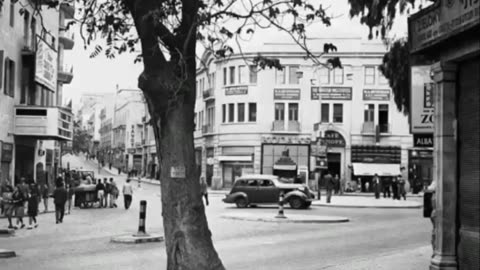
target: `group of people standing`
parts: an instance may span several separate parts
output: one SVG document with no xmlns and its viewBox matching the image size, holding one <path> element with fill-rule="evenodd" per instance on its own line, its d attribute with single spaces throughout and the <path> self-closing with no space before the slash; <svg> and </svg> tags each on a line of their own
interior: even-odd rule
<svg viewBox="0 0 480 270">
<path fill-rule="evenodd" d="M 392 178 L 386 177 L 382 179 L 376 173 L 372 180 L 373 187 L 376 200 L 380 198 L 380 193 L 383 192 L 383 197 L 388 198 L 392 197 L 393 200 L 400 200 L 402 196 L 405 201 L 406 199 L 406 190 L 405 185 L 406 183 L 401 174 L 397 176 Z"/>
<path fill-rule="evenodd" d="M 116 200 L 117 200 L 119 193 L 116 183 L 113 178 L 108 179 L 104 178 L 102 184 L 102 179 L 99 178 L 97 183 L 96 186 L 97 197 L 99 201 L 99 207 L 104 208 L 110 207 L 111 208 L 117 208 Z"/>
</svg>

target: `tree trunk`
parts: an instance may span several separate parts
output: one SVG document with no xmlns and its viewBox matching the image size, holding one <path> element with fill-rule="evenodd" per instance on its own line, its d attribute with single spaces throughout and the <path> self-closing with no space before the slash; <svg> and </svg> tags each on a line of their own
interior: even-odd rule
<svg viewBox="0 0 480 270">
<path fill-rule="evenodd" d="M 144 90 L 153 124 L 160 167 L 162 210 L 167 258 L 167 270 L 216 270 L 225 269 L 213 245 L 200 192 L 199 173 L 196 169 L 194 150 L 194 140 L 193 136 L 194 126 L 195 82 L 195 73 L 194 73 L 182 87 L 182 94 L 176 100 L 176 105 L 165 101 L 172 99 L 170 95 L 166 96 L 158 93 L 165 93 L 166 78 L 172 78 L 161 73 L 154 81 L 161 82 L 161 86 L 157 84 L 156 89 Z M 185 177 L 177 174 L 178 178 L 172 178 L 172 168 L 176 168 L 178 173 L 181 168 L 185 168 Z M 170 79 L 169 88 L 177 82 Z"/>
</svg>

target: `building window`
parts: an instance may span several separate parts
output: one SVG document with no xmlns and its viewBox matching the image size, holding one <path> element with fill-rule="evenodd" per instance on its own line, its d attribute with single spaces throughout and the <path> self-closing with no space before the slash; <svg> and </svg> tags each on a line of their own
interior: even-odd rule
<svg viewBox="0 0 480 270">
<path fill-rule="evenodd" d="M 321 122 L 324 123 L 329 123 L 329 104 L 327 103 L 322 103 L 321 106 Z"/>
<path fill-rule="evenodd" d="M 343 84 L 344 82 L 344 70 L 339 68 L 337 68 L 333 70 L 334 78 L 334 84 Z"/>
<path fill-rule="evenodd" d="M 299 70 L 299 66 L 289 66 L 289 84 L 299 84 L 299 78 L 297 74 L 297 73 Z"/>
<path fill-rule="evenodd" d="M 365 105 L 364 114 L 364 122 L 374 122 L 374 104 L 367 104 Z"/>
<path fill-rule="evenodd" d="M 282 67 L 284 68 L 281 70 L 276 69 L 276 84 L 283 84 L 287 83 L 285 81 L 285 71 L 286 67 Z"/>
<path fill-rule="evenodd" d="M 4 94 L 10 96 L 10 97 L 14 97 L 15 89 L 15 62 L 11 60 L 7 57 L 4 62 Z"/>
<path fill-rule="evenodd" d="M 226 121 L 226 104 L 223 104 L 222 107 L 222 123 L 225 123 Z"/>
<path fill-rule="evenodd" d="M 257 114 L 257 108 L 256 103 L 249 103 L 249 117 L 248 121 L 251 122 L 256 122 Z"/>
<path fill-rule="evenodd" d="M 333 107 L 333 122 L 336 123 L 343 123 L 343 104 L 334 104 Z"/>
<path fill-rule="evenodd" d="M 199 129 L 201 129 L 203 125 L 203 111 L 200 111 L 199 114 L 199 120 L 198 118 L 199 122 Z"/>
<path fill-rule="evenodd" d="M 375 83 L 375 67 L 371 66 L 367 66 L 366 68 L 365 66 L 364 83 L 366 85 L 374 85 Z"/>
<path fill-rule="evenodd" d="M 289 103 L 288 105 L 289 115 L 288 117 L 289 121 L 298 121 L 298 109 L 299 111 L 298 103 Z"/>
<path fill-rule="evenodd" d="M 380 132 L 384 133 L 389 132 L 389 121 L 388 116 L 389 112 L 389 108 L 388 104 L 381 104 L 379 105 L 378 118 Z"/>
<path fill-rule="evenodd" d="M 255 66 L 249 66 L 249 80 L 250 84 L 256 84 L 257 82 L 257 70 Z"/>
<path fill-rule="evenodd" d="M 11 0 L 10 1 L 10 26 L 13 27 L 14 27 L 15 15 L 15 1 Z"/>
<path fill-rule="evenodd" d="M 214 116 L 215 111 L 215 107 L 212 106 L 207 108 L 206 123 L 207 126 L 213 126 L 215 122 L 215 114 Z"/>
<path fill-rule="evenodd" d="M 223 85 L 227 85 L 227 68 L 225 68 L 227 67 L 223 68 Z"/>
<path fill-rule="evenodd" d="M 209 76 L 209 88 L 214 89 L 215 87 L 215 72 L 212 72 Z"/>
<path fill-rule="evenodd" d="M 30 24 L 31 38 L 31 45 L 30 45 L 32 49 L 35 49 L 36 47 L 36 21 L 34 17 L 32 16 Z"/>
<path fill-rule="evenodd" d="M 26 9 L 24 12 L 24 46 L 28 46 L 27 47 L 30 45 L 29 42 L 29 36 L 30 32 L 29 27 L 29 13 Z M 33 47 L 32 49 L 34 49 Z"/>
<path fill-rule="evenodd" d="M 247 72 L 247 66 L 243 65 L 242 65 L 238 67 L 238 83 L 241 84 L 245 84 L 249 83 L 246 81 L 250 78 L 247 77 L 249 76 Z"/>
<path fill-rule="evenodd" d="M 243 103 L 238 103 L 237 106 L 237 121 L 240 122 L 245 122 L 245 104 Z"/>
<path fill-rule="evenodd" d="M 234 103 L 230 103 L 229 105 L 228 103 L 228 122 L 234 122 L 234 111 L 235 105 Z"/>
<path fill-rule="evenodd" d="M 229 72 L 230 72 L 229 76 L 230 80 L 229 82 L 231 85 L 235 84 L 235 67 L 233 66 L 231 67 L 229 67 Z"/>
<path fill-rule="evenodd" d="M 285 104 L 283 103 L 275 103 L 275 121 L 283 121 L 285 120 L 284 116 L 285 112 Z"/>
<path fill-rule="evenodd" d="M 329 84 L 330 84 L 330 69 L 326 68 L 321 68 L 319 72 L 320 78 L 320 83 L 324 85 Z"/>
</svg>

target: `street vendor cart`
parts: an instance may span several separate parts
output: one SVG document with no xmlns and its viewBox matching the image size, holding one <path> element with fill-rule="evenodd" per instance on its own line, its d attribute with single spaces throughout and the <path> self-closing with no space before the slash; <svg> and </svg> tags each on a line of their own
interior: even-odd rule
<svg viewBox="0 0 480 270">
<path fill-rule="evenodd" d="M 98 202 L 98 199 L 96 191 L 96 185 L 82 184 L 77 187 L 74 188 L 75 198 L 74 205 L 75 207 L 86 208 L 90 208 L 92 207 L 94 203 Z"/>
</svg>

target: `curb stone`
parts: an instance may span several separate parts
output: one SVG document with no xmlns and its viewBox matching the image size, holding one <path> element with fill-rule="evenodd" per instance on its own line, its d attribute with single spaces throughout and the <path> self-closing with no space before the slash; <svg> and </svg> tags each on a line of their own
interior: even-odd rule
<svg viewBox="0 0 480 270">
<path fill-rule="evenodd" d="M 310 216 L 294 215 L 296 214 L 290 215 L 286 215 L 286 218 L 281 218 L 258 216 L 253 215 L 231 214 L 226 214 L 221 216 L 223 218 L 228 219 L 250 221 L 270 222 L 283 223 L 340 223 L 349 222 L 349 218 L 345 217 L 331 216 Z"/>
<path fill-rule="evenodd" d="M 8 250 L 2 249 L 0 249 L 0 258 L 9 258 L 16 257 L 16 255 L 15 251 Z"/>
<path fill-rule="evenodd" d="M 130 244 L 150 243 L 153 242 L 161 242 L 165 239 L 162 235 L 156 234 L 148 234 L 144 236 L 138 236 L 134 234 L 127 234 L 129 235 L 125 235 L 115 236 L 111 238 L 111 242 L 115 243 Z"/>
</svg>

